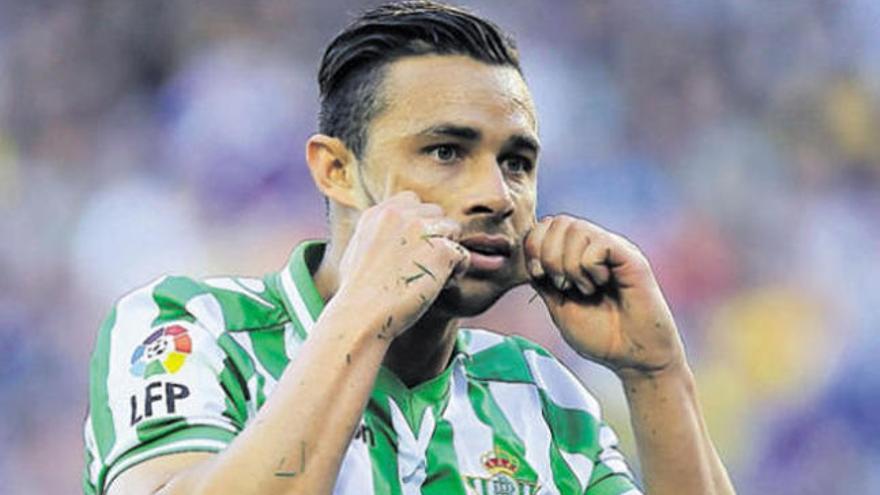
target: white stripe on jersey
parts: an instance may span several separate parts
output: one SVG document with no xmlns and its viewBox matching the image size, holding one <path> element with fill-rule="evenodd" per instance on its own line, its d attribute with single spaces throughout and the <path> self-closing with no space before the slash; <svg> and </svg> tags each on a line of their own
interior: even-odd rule
<svg viewBox="0 0 880 495">
<path fill-rule="evenodd" d="M 245 277 L 241 277 L 236 279 L 239 284 L 252 291 L 256 293 L 262 293 L 266 291 L 266 286 L 262 279 L 257 278 Z"/>
<path fill-rule="evenodd" d="M 453 446 L 458 462 L 459 472 L 463 475 L 468 475 L 477 477 L 482 476 L 485 470 L 481 461 L 481 456 L 494 450 L 493 430 L 479 419 L 474 412 L 468 393 L 468 382 L 464 367 L 460 361 L 456 361 L 453 372 L 449 402 L 443 416 L 451 424 L 453 436 Z"/>
<path fill-rule="evenodd" d="M 287 358 L 290 362 L 294 361 L 299 351 L 302 341 L 300 337 L 297 333 L 292 322 L 289 322 L 284 325 L 284 339 L 285 353 Z"/>
<path fill-rule="evenodd" d="M 493 332 L 482 330 L 472 330 L 470 342 L 468 343 L 467 352 L 472 355 L 487 349 L 504 341 L 504 336 Z"/>
<path fill-rule="evenodd" d="M 398 437 L 398 474 L 403 495 L 420 495 L 422 485 L 426 477 L 427 460 L 426 455 L 427 449 L 434 432 L 436 425 L 432 407 L 427 407 L 423 412 L 417 437 L 411 430 L 401 410 L 395 401 L 389 396 L 388 401 L 391 413 L 392 425 Z"/>
<path fill-rule="evenodd" d="M 225 318 L 220 304 L 214 296 L 210 294 L 203 294 L 192 298 L 185 304 L 185 309 L 197 319 L 204 327 L 208 329 L 215 339 L 219 338 L 226 330 Z"/>
<path fill-rule="evenodd" d="M 247 332 L 229 332 L 228 335 L 232 337 L 243 349 L 253 362 L 256 372 L 264 377 L 264 389 L 263 387 L 264 396 L 268 398 L 278 383 L 260 361 L 255 352 L 250 337 Z M 255 392 L 251 397 L 256 406 L 257 396 Z M 254 388 L 258 388 L 256 384 Z"/>
<path fill-rule="evenodd" d="M 213 287 L 238 293 L 243 295 L 269 308 L 274 308 L 274 305 L 268 302 L 255 293 L 248 291 L 243 283 L 236 283 L 233 279 L 225 277 L 204 279 L 205 284 Z"/>
<path fill-rule="evenodd" d="M 561 455 L 577 478 L 580 486 L 580 492 L 584 491 L 588 485 L 593 469 L 594 463 L 585 455 L 578 453 L 568 453 L 560 448 L 559 451 Z"/>
<path fill-rule="evenodd" d="M 280 277 L 283 289 L 294 308 L 296 315 L 307 335 L 311 333 L 314 321 L 309 311 L 292 278 L 289 267 L 281 271 Z"/>
<path fill-rule="evenodd" d="M 84 428 L 84 439 L 86 447 L 92 456 L 91 462 L 87 467 L 89 474 L 90 481 L 93 485 L 97 485 L 98 478 L 102 464 L 97 447 L 97 444 L 91 418 L 91 414 L 89 414 L 86 420 Z"/>
<path fill-rule="evenodd" d="M 551 444 L 551 431 L 542 417 L 533 417 L 522 412 L 533 411 L 537 413 L 542 410 L 542 405 L 535 385 L 527 383 L 490 382 L 489 387 L 492 394 L 514 431 L 521 440 L 525 446 L 525 458 L 527 463 L 533 467 L 537 474 L 539 483 L 543 487 L 540 494 L 559 494 L 559 489 L 554 482 L 551 468 L 550 452 Z"/>
<path fill-rule="evenodd" d="M 109 406 L 111 411 L 115 441 L 104 462 L 109 464 L 123 453 L 139 443 L 135 428 L 131 427 L 130 394 L 143 389 L 145 380 L 132 375 L 125 363 L 130 362 L 131 355 L 150 333 L 153 321 L 161 311 L 152 296 L 154 288 L 167 277 L 163 276 L 147 285 L 125 296 L 118 302 L 115 322 L 110 331 L 109 367 L 106 386 Z"/>
<path fill-rule="evenodd" d="M 540 388 L 545 391 L 552 402 L 558 406 L 570 409 L 576 409 L 587 412 L 593 416 L 597 421 L 602 418 L 598 401 L 580 384 L 570 371 L 564 368 L 562 364 L 549 357 L 540 354 L 534 350 L 528 349 L 523 352 L 533 377 Z M 585 454 L 564 452 L 560 447 L 559 451 L 578 479 L 582 491 L 588 485 L 594 464 Z"/>
<path fill-rule="evenodd" d="M 623 455 L 615 448 L 618 442 L 618 438 L 612 429 L 606 425 L 602 425 L 599 430 L 599 443 L 602 450 L 599 455 L 599 460 L 605 464 L 608 468 L 617 473 L 624 473 L 629 474 L 629 470 L 625 462 Z"/>
<path fill-rule="evenodd" d="M 560 363 L 552 358 L 542 355 L 530 348 L 522 352 L 538 387 L 545 391 L 553 403 L 563 408 L 587 411 L 597 420 L 601 419 L 600 407 L 598 401 L 590 394 L 586 390 L 573 374 Z"/>
</svg>

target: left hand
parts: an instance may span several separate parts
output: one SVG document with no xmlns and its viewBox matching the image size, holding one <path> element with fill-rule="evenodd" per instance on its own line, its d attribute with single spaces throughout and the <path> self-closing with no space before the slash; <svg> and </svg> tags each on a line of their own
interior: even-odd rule
<svg viewBox="0 0 880 495">
<path fill-rule="evenodd" d="M 567 215 L 544 217 L 524 239 L 526 266 L 531 277 L 531 283 L 543 299 L 555 324 L 568 344 L 583 357 L 601 363 L 620 375 L 630 372 L 650 374 L 685 363 L 684 351 L 674 320 L 646 258 L 636 246 L 626 239 L 585 220 Z"/>
</svg>

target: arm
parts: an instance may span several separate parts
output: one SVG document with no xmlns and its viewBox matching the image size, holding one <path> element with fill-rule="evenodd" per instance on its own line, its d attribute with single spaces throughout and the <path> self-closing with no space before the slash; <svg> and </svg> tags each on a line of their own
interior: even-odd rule
<svg viewBox="0 0 880 495">
<path fill-rule="evenodd" d="M 585 220 L 565 215 L 545 218 L 534 227 L 525 240 L 527 263 L 533 285 L 542 297 L 554 322 L 569 345 L 583 357 L 600 363 L 614 371 L 624 384 L 639 453 L 644 469 L 646 490 L 650 494 L 730 494 L 734 492 L 724 467 L 711 442 L 697 402 L 694 382 L 674 320 L 646 259 L 639 249 L 623 237 L 611 233 Z"/>
<path fill-rule="evenodd" d="M 734 490 L 723 465 L 712 443 L 697 400 L 694 378 L 687 364 L 683 363 L 658 373 L 645 374 L 624 372 L 620 375 L 628 402 L 633 430 L 639 452 L 644 480 L 650 494 L 689 493 L 731 494 Z"/>
<path fill-rule="evenodd" d="M 379 368 L 392 340 L 411 326 L 427 310 L 454 271 L 467 267 L 467 252 L 450 238 L 459 235 L 460 226 L 443 217 L 440 206 L 421 203 L 413 193 L 402 193 L 364 211 L 339 265 L 340 288 L 325 308 L 295 360 L 285 370 L 273 394 L 246 428 L 220 453 L 213 455 L 178 454 L 175 458 L 189 465 L 173 467 L 170 458 L 157 457 L 130 470 L 113 483 L 111 493 L 210 494 L 253 494 L 294 493 L 329 494 L 333 489 L 344 454 L 371 392 Z M 433 277 L 412 277 L 419 265 L 431 270 Z M 423 240 L 430 231 L 431 243 Z"/>
</svg>

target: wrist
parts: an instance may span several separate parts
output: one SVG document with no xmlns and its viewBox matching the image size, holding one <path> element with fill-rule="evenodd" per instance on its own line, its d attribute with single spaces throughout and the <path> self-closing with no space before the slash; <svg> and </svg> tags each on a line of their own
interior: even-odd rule
<svg viewBox="0 0 880 495">
<path fill-rule="evenodd" d="M 659 383 L 681 383 L 688 384 L 693 382 L 694 378 L 692 371 L 685 359 L 681 357 L 660 368 L 641 369 L 632 367 L 628 367 L 615 370 L 615 373 L 622 382 L 626 385 L 638 386 L 639 385 L 649 383 L 656 385 Z"/>
<path fill-rule="evenodd" d="M 320 319 L 331 319 L 339 323 L 340 327 L 346 329 L 346 333 L 355 333 L 372 340 L 389 345 L 394 335 L 392 326 L 393 322 L 392 311 L 381 304 L 377 304 L 375 295 L 358 294 L 342 288 L 329 300 L 321 315 Z"/>
</svg>

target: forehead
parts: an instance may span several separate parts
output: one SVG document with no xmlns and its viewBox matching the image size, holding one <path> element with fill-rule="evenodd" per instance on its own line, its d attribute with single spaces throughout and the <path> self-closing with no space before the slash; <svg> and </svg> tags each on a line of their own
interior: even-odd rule
<svg viewBox="0 0 880 495">
<path fill-rule="evenodd" d="M 429 55 L 406 57 L 391 63 L 386 71 L 381 90 L 385 108 L 372 124 L 391 126 L 399 132 L 419 129 L 438 122 L 447 122 L 481 128 L 491 125 L 491 130 L 535 134 L 537 130 L 537 122 L 532 98 L 521 75 L 513 67 L 487 64 L 467 56 L 457 55 Z"/>
</svg>

